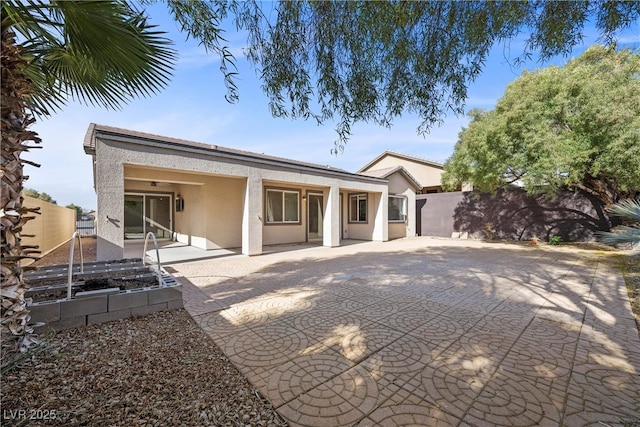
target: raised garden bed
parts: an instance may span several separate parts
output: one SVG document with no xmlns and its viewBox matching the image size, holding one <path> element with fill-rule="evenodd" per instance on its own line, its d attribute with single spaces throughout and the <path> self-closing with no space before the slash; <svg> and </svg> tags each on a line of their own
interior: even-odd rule
<svg viewBox="0 0 640 427">
<path fill-rule="evenodd" d="M 47 329 L 60 330 L 105 322 L 165 310 L 170 310 L 183 307 L 181 285 L 169 274 L 164 270 L 160 271 L 160 282 L 155 267 L 144 265 L 140 259 L 89 263 L 84 265 L 84 272 L 77 264 L 72 270 L 71 299 L 67 299 L 68 287 L 68 266 L 62 265 L 43 267 L 25 274 L 29 288 L 25 295 L 33 323 L 44 324 L 37 329 Z"/>
</svg>

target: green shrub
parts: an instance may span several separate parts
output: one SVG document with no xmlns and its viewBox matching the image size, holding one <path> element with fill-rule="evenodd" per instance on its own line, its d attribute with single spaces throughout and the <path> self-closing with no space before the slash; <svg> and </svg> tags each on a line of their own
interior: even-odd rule
<svg viewBox="0 0 640 427">
<path fill-rule="evenodd" d="M 560 245 L 561 241 L 562 243 L 562 239 L 560 236 L 554 235 L 556 236 L 552 236 L 549 240 L 549 244 L 554 245 Z"/>
</svg>

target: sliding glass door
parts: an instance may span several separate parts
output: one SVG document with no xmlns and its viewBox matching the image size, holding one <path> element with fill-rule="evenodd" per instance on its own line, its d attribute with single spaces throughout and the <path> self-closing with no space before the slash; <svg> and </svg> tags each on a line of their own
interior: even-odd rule
<svg viewBox="0 0 640 427">
<path fill-rule="evenodd" d="M 143 239 L 148 232 L 153 232 L 157 238 L 171 238 L 172 203 L 172 194 L 138 194 L 130 193 L 125 194 L 124 219 L 124 227 L 125 239 Z"/>
<path fill-rule="evenodd" d="M 139 239 L 145 237 L 144 230 L 144 196 L 140 195 L 135 195 L 125 194 L 124 219 L 124 227 L 125 239 Z"/>
</svg>

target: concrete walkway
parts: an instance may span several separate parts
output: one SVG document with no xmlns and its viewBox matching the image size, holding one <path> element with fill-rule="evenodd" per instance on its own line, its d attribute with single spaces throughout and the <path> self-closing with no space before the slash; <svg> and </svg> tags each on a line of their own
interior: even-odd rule
<svg viewBox="0 0 640 427">
<path fill-rule="evenodd" d="M 184 285 L 185 305 L 195 320 L 292 426 L 538 426 L 607 426 L 640 425 L 640 341 L 621 274 L 602 263 L 601 254 L 570 249 L 417 238 L 382 243 L 370 242 L 335 248 L 312 247 L 249 258 L 238 256 L 171 266 Z"/>
</svg>

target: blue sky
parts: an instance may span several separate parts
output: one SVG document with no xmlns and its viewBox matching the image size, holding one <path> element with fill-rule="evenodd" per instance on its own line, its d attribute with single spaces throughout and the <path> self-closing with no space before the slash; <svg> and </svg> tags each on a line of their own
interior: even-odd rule
<svg viewBox="0 0 640 427">
<path fill-rule="evenodd" d="M 219 68 L 219 57 L 208 54 L 192 40 L 187 41 L 169 16 L 164 6 L 160 4 L 147 8 L 152 22 L 168 33 L 179 53 L 180 58 L 169 86 L 158 95 L 145 99 L 135 100 L 118 111 L 111 111 L 70 103 L 62 111 L 38 122 L 32 127 L 43 140 L 43 149 L 25 153 L 22 157 L 41 164 L 40 168 L 25 166 L 25 174 L 31 176 L 24 186 L 48 193 L 60 205 L 75 204 L 88 209 L 96 209 L 96 199 L 93 184 L 91 158 L 83 152 L 83 139 L 90 122 L 218 145 L 336 167 L 355 172 L 386 149 L 443 162 L 452 154 L 458 134 L 468 122 L 468 118 L 449 115 L 442 126 L 433 128 L 425 137 L 417 134 L 420 118 L 408 114 L 395 121 L 391 129 L 359 123 L 352 128 L 352 135 L 342 154 L 331 154 L 336 136 L 332 122 L 320 127 L 313 121 L 272 118 L 255 72 L 242 57 L 242 48 L 245 44 L 245 37 L 232 31 L 225 35 L 236 57 L 240 75 L 237 82 L 241 100 L 236 104 L 228 104 L 224 98 L 226 91 Z M 492 109 L 510 82 L 517 78 L 523 71 L 566 62 L 567 58 L 556 58 L 545 64 L 532 61 L 517 69 L 508 62 L 521 53 L 521 40 L 510 43 L 510 53 L 502 46 L 494 47 L 482 75 L 469 87 L 466 111 L 476 108 Z M 620 45 L 637 48 L 640 44 L 640 24 L 636 24 L 619 38 Z M 597 41 L 592 33 L 573 51 L 572 56 L 578 56 L 589 46 Z"/>
</svg>

